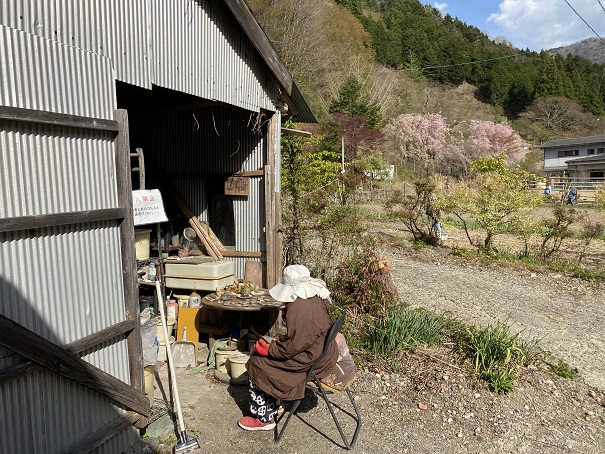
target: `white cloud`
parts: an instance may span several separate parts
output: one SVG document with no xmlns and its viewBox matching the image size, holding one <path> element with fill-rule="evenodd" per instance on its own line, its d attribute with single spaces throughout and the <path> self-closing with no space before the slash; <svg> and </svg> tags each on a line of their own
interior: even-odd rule
<svg viewBox="0 0 605 454">
<path fill-rule="evenodd" d="M 499 11 L 489 16 L 488 20 L 500 27 L 504 36 L 513 42 L 517 48 L 529 48 L 536 51 L 547 49 L 576 42 L 595 35 L 576 13 L 569 7 L 565 1 L 541 0 L 502 0 L 499 6 Z M 602 36 L 605 31 L 605 13 L 597 1 L 581 0 L 569 0 L 569 2 L 580 15 Z"/>
<path fill-rule="evenodd" d="M 438 10 L 442 15 L 445 15 L 446 10 L 448 6 L 448 4 L 446 3 L 440 3 L 436 2 L 434 5 L 434 8 Z"/>
</svg>

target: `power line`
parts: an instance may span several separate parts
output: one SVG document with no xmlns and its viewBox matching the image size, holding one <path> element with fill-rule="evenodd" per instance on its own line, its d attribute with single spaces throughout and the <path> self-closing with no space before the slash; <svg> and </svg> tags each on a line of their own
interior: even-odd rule
<svg viewBox="0 0 605 454">
<path fill-rule="evenodd" d="M 605 41 L 588 23 L 574 8 L 567 0 L 564 0 L 567 4 L 582 21 L 587 25 L 600 40 L 604 43 L 605 43 Z M 603 8 L 603 4 L 602 6 L 600 0 L 598 0 L 602 8 Z"/>
<path fill-rule="evenodd" d="M 597 0 L 602 9 L 605 11 L 605 8 L 601 2 L 601 0 Z"/>
<path fill-rule="evenodd" d="M 492 61 L 510 58 L 512 58 L 523 55 L 526 55 L 530 52 L 521 52 L 516 54 L 499 57 L 496 57 L 487 59 L 477 60 L 469 62 L 454 64 L 443 65 L 418 68 L 407 68 L 403 71 L 416 71 L 433 69 L 437 69 L 451 67 L 455 67 L 469 65 L 473 65 L 479 63 Z"/>
</svg>

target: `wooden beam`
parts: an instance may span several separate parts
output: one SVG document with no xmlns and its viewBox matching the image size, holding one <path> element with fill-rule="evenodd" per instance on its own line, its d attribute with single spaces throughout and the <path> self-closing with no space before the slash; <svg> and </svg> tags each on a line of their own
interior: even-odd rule
<svg viewBox="0 0 605 454">
<path fill-rule="evenodd" d="M 262 170 L 250 171 L 246 171 L 236 172 L 232 175 L 234 176 L 255 177 L 262 177 L 265 175 L 265 171 L 261 169 Z"/>
<path fill-rule="evenodd" d="M 5 347 L 70 380 L 111 399 L 117 403 L 146 417 L 150 415 L 149 401 L 145 394 L 60 347 L 27 329 L 21 325 L 0 314 L 0 345 Z"/>
<path fill-rule="evenodd" d="M 293 82 L 292 77 L 282 62 L 270 41 L 254 17 L 248 5 L 245 0 L 225 0 L 225 2 L 258 52 L 277 80 L 288 94 L 291 94 Z"/>
<path fill-rule="evenodd" d="M 277 253 L 275 249 L 275 220 L 274 184 L 273 165 L 266 165 L 265 169 L 267 176 L 264 181 L 265 201 L 265 205 L 264 209 L 265 213 L 265 227 L 266 249 L 267 260 L 266 261 L 266 281 L 263 285 L 267 288 L 271 288 L 274 284 L 276 278 L 275 275 L 275 265 Z"/>
<path fill-rule="evenodd" d="M 122 335 L 127 335 L 135 329 L 139 323 L 137 323 L 133 320 L 124 320 L 114 325 L 99 331 L 69 344 L 64 347 L 65 350 L 76 355 L 79 355 L 85 351 L 91 349 Z"/>
<path fill-rule="evenodd" d="M 226 250 L 228 251 L 223 251 L 222 253 L 224 257 L 241 257 L 258 258 L 262 258 L 266 257 L 266 253 L 262 252 L 258 252 L 238 251 L 230 251 Z"/>
<path fill-rule="evenodd" d="M 279 173 L 276 167 L 276 161 L 275 157 L 280 153 L 276 140 L 279 136 L 280 130 L 279 114 L 275 114 L 271 119 L 267 128 L 267 163 L 265 183 L 265 195 L 266 225 L 265 225 L 267 244 L 267 263 L 266 284 L 268 289 L 279 282 L 281 277 L 282 253 L 282 247 L 281 234 L 278 227 L 281 223 L 280 200 L 280 194 L 276 192 L 276 174 Z"/>
<path fill-rule="evenodd" d="M 135 322 L 131 320 L 125 320 L 117 324 L 99 331 L 83 338 L 66 345 L 63 349 L 75 355 L 79 355 L 86 350 L 93 348 L 126 333 L 133 330 Z M 0 373 L 0 386 L 25 374 L 41 368 L 40 366 L 32 361 L 26 361 L 4 369 Z"/>
<path fill-rule="evenodd" d="M 128 332 L 134 328 L 135 322 L 130 320 L 125 320 L 108 328 L 104 329 L 78 340 L 64 346 L 65 350 L 75 355 L 79 355 L 86 350 L 93 348 Z M 4 369 L 0 373 L 0 385 L 17 378 L 22 375 L 29 373 L 40 368 L 40 366 L 30 360 Z"/>
<path fill-rule="evenodd" d="M 67 454 L 83 454 L 88 453 L 104 443 L 109 439 L 133 424 L 137 421 L 138 415 L 130 413 L 124 413 L 116 419 L 100 429 L 94 431 L 64 451 Z"/>
<path fill-rule="evenodd" d="M 136 260 L 133 206 L 130 159 L 130 151 L 128 121 L 128 114 L 126 110 L 118 109 L 113 113 L 119 126 L 119 133 L 115 141 L 115 157 L 118 203 L 125 213 L 124 221 L 120 225 L 121 253 L 124 306 L 127 320 L 136 321 L 132 330 L 127 338 L 130 379 L 131 385 L 137 390 L 144 394 L 144 366 L 142 360 L 142 344 L 140 326 L 140 308 L 138 300 L 138 289 L 136 269 Z"/>
<path fill-rule="evenodd" d="M 198 237 L 202 242 L 207 251 L 215 260 L 220 260 L 224 258 L 222 253 L 210 239 L 207 234 L 203 231 L 202 227 L 198 219 L 176 192 L 174 189 L 170 188 L 168 192 L 186 218 Z"/>
<path fill-rule="evenodd" d="M 99 221 L 116 220 L 124 219 L 127 214 L 123 208 L 107 209 L 51 214 L 17 217 L 0 219 L 0 232 L 26 230 L 61 225 L 87 223 Z"/>
<path fill-rule="evenodd" d="M 18 121 L 39 124 L 47 124 L 56 126 L 71 127 L 83 129 L 118 132 L 118 126 L 116 121 L 101 119 L 58 113 L 13 107 L 4 106 L 0 106 L 0 120 Z"/>
<path fill-rule="evenodd" d="M 40 369 L 39 365 L 31 361 L 26 361 L 21 363 L 5 368 L 0 371 L 0 386 L 5 384 L 24 375 Z"/>
<path fill-rule="evenodd" d="M 282 127 L 282 133 L 283 133 L 296 136 L 307 137 L 312 137 L 312 133 L 307 131 L 299 130 L 288 128 L 286 128 Z"/>
</svg>

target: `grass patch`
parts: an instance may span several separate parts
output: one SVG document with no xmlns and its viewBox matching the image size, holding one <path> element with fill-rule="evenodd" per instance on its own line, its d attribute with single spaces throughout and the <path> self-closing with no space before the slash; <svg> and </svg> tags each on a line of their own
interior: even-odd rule
<svg viewBox="0 0 605 454">
<path fill-rule="evenodd" d="M 510 326 L 499 322 L 482 329 L 472 327 L 467 329 L 460 342 L 460 347 L 472 359 L 475 369 L 487 383 L 490 390 L 496 394 L 509 392 L 513 390 L 519 374 L 520 368 L 527 365 L 536 354 L 538 341 L 534 339 L 530 341 L 521 340 L 519 333 L 511 333 Z"/>
<path fill-rule="evenodd" d="M 583 280 L 592 281 L 605 281 L 605 271 L 598 269 L 590 269 L 586 267 L 581 266 L 572 264 L 568 262 L 563 263 L 550 263 L 546 266 L 549 270 L 558 272 L 562 272 L 567 273 L 575 277 Z"/>
<path fill-rule="evenodd" d="M 396 359 L 398 352 L 411 349 L 421 344 L 426 345 L 439 345 L 449 330 L 452 323 L 450 319 L 423 309 L 411 309 L 403 305 L 390 311 L 383 317 L 378 317 L 374 319 L 373 323 L 368 330 L 366 340 L 368 347 L 373 354 L 379 354 L 390 359 Z"/>
<path fill-rule="evenodd" d="M 552 371 L 558 376 L 567 379 L 571 379 L 575 378 L 578 372 L 577 368 L 573 368 L 568 364 L 562 360 L 558 360 L 560 361 L 554 365 L 550 365 Z"/>
</svg>

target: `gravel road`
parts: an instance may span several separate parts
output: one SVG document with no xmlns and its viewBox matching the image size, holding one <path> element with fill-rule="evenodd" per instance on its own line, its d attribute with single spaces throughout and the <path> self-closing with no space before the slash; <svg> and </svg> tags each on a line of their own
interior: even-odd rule
<svg viewBox="0 0 605 454">
<path fill-rule="evenodd" d="M 549 351 L 579 370 L 587 383 L 605 391 L 604 365 L 605 361 L 605 307 L 603 303 L 603 286 L 552 273 L 538 274 L 526 270 L 502 267 L 494 269 L 471 265 L 463 260 L 454 260 L 447 248 L 434 248 L 422 250 L 422 257 L 418 259 L 392 251 L 390 257 L 393 263 L 392 277 L 402 300 L 412 305 L 432 309 L 440 313 L 447 313 L 465 322 L 483 326 L 501 321 L 508 324 L 516 331 L 523 331 L 522 335 L 529 338 L 537 337 L 543 349 Z"/>
</svg>

